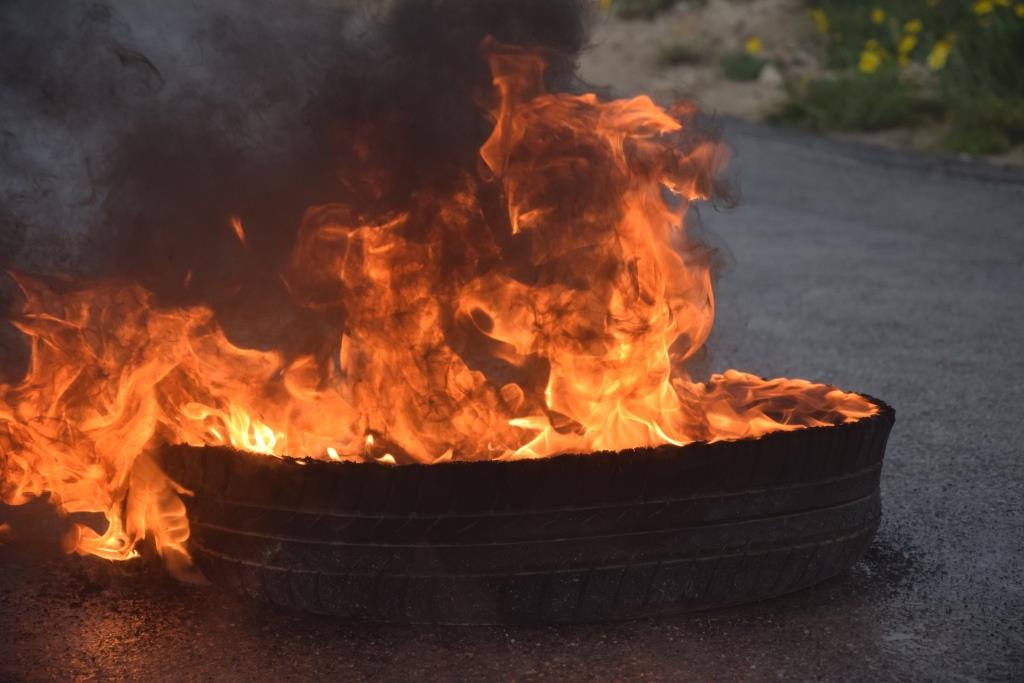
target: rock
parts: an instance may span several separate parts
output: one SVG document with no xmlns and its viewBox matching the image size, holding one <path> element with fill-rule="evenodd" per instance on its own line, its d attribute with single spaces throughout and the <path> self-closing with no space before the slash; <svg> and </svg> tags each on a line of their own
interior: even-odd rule
<svg viewBox="0 0 1024 683">
<path fill-rule="evenodd" d="M 777 86 L 781 85 L 783 82 L 783 78 L 778 68 L 773 64 L 769 63 L 763 67 L 758 77 L 758 81 L 765 84 Z"/>
</svg>

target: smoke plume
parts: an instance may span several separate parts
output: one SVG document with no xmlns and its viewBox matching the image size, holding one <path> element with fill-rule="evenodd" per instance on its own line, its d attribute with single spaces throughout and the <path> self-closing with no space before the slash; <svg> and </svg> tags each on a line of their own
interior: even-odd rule
<svg viewBox="0 0 1024 683">
<path fill-rule="evenodd" d="M 579 0 L 406 0 L 386 3 L 296 2 L 226 0 L 214 3 L 11 1 L 0 7 L 0 140 L 5 171 L 0 178 L 0 264 L 23 269 L 138 281 L 169 305 L 204 303 L 213 306 L 229 329 L 236 318 L 246 322 L 237 326 L 258 341 L 257 319 L 267 320 L 267 335 L 298 313 L 290 309 L 278 275 L 306 206 L 335 202 L 349 204 L 364 216 L 403 209 L 415 190 L 444 189 L 478 163 L 477 152 L 491 126 L 481 99 L 490 88 L 490 73 L 479 51 L 483 37 L 537 47 L 548 52 L 550 85 L 565 90 L 572 85 L 575 55 L 585 42 L 585 4 Z M 230 226 L 233 217 L 245 228 L 244 246 Z"/>
</svg>

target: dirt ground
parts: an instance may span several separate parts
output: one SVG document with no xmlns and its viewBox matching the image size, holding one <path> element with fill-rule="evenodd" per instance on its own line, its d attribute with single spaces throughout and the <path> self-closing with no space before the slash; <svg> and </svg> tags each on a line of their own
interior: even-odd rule
<svg viewBox="0 0 1024 683">
<path fill-rule="evenodd" d="M 787 70 L 806 72 L 816 69 L 814 29 L 802 0 L 764 0 L 750 1 L 712 0 L 703 6 L 682 2 L 653 20 L 626 20 L 603 14 L 594 26 L 591 38 L 592 47 L 582 55 L 580 72 L 583 79 L 593 84 L 608 87 L 617 94 L 647 93 L 660 101 L 684 98 L 696 102 L 705 110 L 755 120 L 762 118 L 785 99 L 780 71 L 773 67 L 765 69 L 757 81 L 735 82 L 722 78 L 719 60 L 724 53 L 741 49 L 748 38 L 758 37 L 763 45 L 763 58 L 782 63 Z M 695 64 L 659 65 L 659 50 L 674 43 L 685 43 L 703 57 Z"/>
</svg>

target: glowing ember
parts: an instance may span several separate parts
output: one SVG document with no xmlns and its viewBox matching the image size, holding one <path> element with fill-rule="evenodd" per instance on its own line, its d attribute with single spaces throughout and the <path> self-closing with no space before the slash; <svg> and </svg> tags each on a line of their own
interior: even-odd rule
<svg viewBox="0 0 1024 683">
<path fill-rule="evenodd" d="M 232 229 L 239 241 L 243 247 L 246 245 L 246 235 L 240 218 L 236 216 L 232 216 L 229 221 Z"/>
<path fill-rule="evenodd" d="M 280 351 L 240 348 L 227 339 L 209 308 L 164 308 L 141 286 L 121 282 L 71 283 L 14 275 L 26 298 L 15 324 L 32 342 L 31 366 L 19 385 L 0 385 L 0 470 L 3 501 L 16 504 L 48 492 L 63 513 L 101 512 L 110 524 L 104 535 L 78 524 L 67 543 L 78 553 L 128 559 L 147 535 L 175 567 L 187 562 L 188 526 L 179 494 L 147 455 L 160 444 L 225 445 L 259 454 L 387 463 L 433 463 L 461 459 L 512 459 L 738 438 L 859 419 L 876 412 L 871 403 L 856 395 L 801 380 L 763 380 L 731 369 L 705 383 L 690 380 L 685 363 L 704 345 L 713 324 L 714 304 L 708 251 L 689 237 L 683 220 L 689 202 L 707 198 L 725 154 L 715 142 L 685 142 L 693 111 L 682 106 L 667 112 L 645 97 L 603 103 L 595 95 L 544 94 L 542 58 L 528 51 L 487 43 L 494 84 L 494 130 L 480 151 L 480 171 L 446 196 L 417 196 L 414 202 L 431 220 L 411 231 L 408 211 L 368 221 L 343 204 L 310 207 L 300 224 L 289 265 L 281 275 L 292 297 L 312 311 L 344 309 L 345 332 L 324 342 L 332 351 L 295 357 Z M 481 197 L 499 192 L 508 217 L 488 219 Z M 247 238 L 240 218 L 227 218 L 243 248 Z"/>
</svg>

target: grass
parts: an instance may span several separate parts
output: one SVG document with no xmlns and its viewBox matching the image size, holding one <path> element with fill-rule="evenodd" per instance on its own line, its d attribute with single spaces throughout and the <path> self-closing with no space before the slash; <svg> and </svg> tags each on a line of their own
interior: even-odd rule
<svg viewBox="0 0 1024 683">
<path fill-rule="evenodd" d="M 973 154 L 998 154 L 1006 151 L 1015 144 L 1024 141 L 1024 99 L 1007 99 L 980 94 L 976 97 L 968 98 L 957 102 L 952 114 L 953 125 L 944 142 L 945 149 Z"/>
<path fill-rule="evenodd" d="M 866 130 L 911 125 L 938 116 L 950 130 L 942 145 L 948 150 L 978 154 L 1000 153 L 1024 141 L 1024 68 L 1020 65 L 1024 49 L 1024 4 L 1013 0 L 895 0 L 855 3 L 844 0 L 814 0 L 808 4 L 825 43 L 827 66 L 839 74 L 789 88 L 790 99 L 774 119 L 821 129 Z"/>
<path fill-rule="evenodd" d="M 888 69 L 870 74 L 852 73 L 829 78 L 816 79 L 803 84 L 789 84 L 789 99 L 782 109 L 770 118 L 776 122 L 789 123 L 816 130 L 871 131 L 918 123 L 933 118 L 937 107 L 935 102 L 919 94 L 917 90 L 901 82 L 898 74 Z"/>
</svg>

